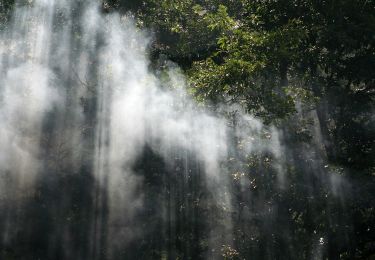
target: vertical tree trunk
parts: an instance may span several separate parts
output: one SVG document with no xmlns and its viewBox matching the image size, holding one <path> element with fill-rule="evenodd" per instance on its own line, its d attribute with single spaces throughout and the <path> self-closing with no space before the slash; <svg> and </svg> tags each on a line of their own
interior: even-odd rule
<svg viewBox="0 0 375 260">
<path fill-rule="evenodd" d="M 289 83 L 287 74 L 288 70 L 288 62 L 284 59 L 280 62 L 279 66 L 279 70 L 280 84 L 280 88 L 288 86 Z"/>
<path fill-rule="evenodd" d="M 335 154 L 331 136 L 330 135 L 328 127 L 328 101 L 328 97 L 323 97 L 322 92 L 322 90 L 319 85 L 316 79 L 317 75 L 316 69 L 315 67 L 312 71 L 312 76 L 313 80 L 311 86 L 314 96 L 321 98 L 317 101 L 316 106 L 316 111 L 319 122 L 319 125 L 323 140 L 324 149 L 325 149 L 327 157 L 327 159 L 331 161 L 335 159 Z"/>
</svg>

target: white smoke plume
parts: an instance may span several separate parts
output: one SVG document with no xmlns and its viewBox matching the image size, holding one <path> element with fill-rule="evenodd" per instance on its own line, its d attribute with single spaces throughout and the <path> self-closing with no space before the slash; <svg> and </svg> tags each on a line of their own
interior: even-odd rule
<svg viewBox="0 0 375 260">
<path fill-rule="evenodd" d="M 78 19 L 73 17 L 73 1 L 49 1 L 35 0 L 31 6 L 16 8 L 12 28 L 0 36 L 0 89 L 1 93 L 0 132 L 0 193 L 6 203 L 10 192 L 16 193 L 17 186 L 7 190 L 8 176 L 19 185 L 27 183 L 26 190 L 32 190 L 36 177 L 43 167 L 75 172 L 79 170 L 86 154 L 93 154 L 92 166 L 97 186 L 93 196 L 96 205 L 95 214 L 107 216 L 92 223 L 92 260 L 104 244 L 109 244 L 108 256 L 143 233 L 142 226 L 137 226 L 136 213 L 144 207 L 142 189 L 145 179 L 134 170 L 135 164 L 147 145 L 156 154 L 160 155 L 168 167 L 173 168 L 176 157 L 182 154 L 194 156 L 201 166 L 204 178 L 217 206 L 226 210 L 229 214 L 225 218 L 225 228 L 212 226 L 212 237 L 210 243 L 211 248 L 231 243 L 231 216 L 232 208 L 229 187 L 230 171 L 222 166 L 228 161 L 230 153 L 235 150 L 244 156 L 255 151 L 268 151 L 281 161 L 282 152 L 276 129 L 267 129 L 260 121 L 238 109 L 225 108 L 229 111 L 237 110 L 237 116 L 242 123 L 233 130 L 228 119 L 199 107 L 187 93 L 185 79 L 172 63 L 167 70 L 168 80 L 161 80 L 156 73 L 151 71 L 148 50 L 150 39 L 145 33 L 136 28 L 131 18 L 116 14 L 104 15 L 99 12 L 99 3 L 82 2 L 83 8 Z M 53 165 L 62 163 L 61 167 L 48 167 L 44 143 L 45 131 L 53 139 L 45 141 L 56 151 L 59 146 L 64 156 L 47 155 L 54 158 Z M 83 103 L 89 100 L 95 104 L 95 122 L 85 122 Z M 83 131 L 94 127 L 94 147 L 85 149 Z M 43 125 L 54 121 L 55 130 L 43 130 Z M 283 177 L 281 164 L 276 163 L 275 167 Z M 231 131 L 239 141 L 233 145 Z M 107 231 L 105 242 L 99 233 Z M 69 241 L 70 232 L 66 231 L 64 239 Z M 269 134 L 267 138 L 261 138 L 265 131 Z M 57 237 L 51 244 L 58 244 Z M 187 162 L 184 166 L 189 171 Z M 76 25 L 80 30 L 74 31 Z M 70 251 L 65 253 L 68 258 Z"/>
</svg>

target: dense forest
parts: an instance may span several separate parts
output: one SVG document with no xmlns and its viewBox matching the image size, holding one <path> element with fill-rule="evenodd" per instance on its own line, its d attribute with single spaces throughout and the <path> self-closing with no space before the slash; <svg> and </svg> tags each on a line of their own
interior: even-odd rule
<svg viewBox="0 0 375 260">
<path fill-rule="evenodd" d="M 375 0 L 111 0 L 98 2 L 86 0 L 28 0 L 0 0 L 0 156 L 0 259 L 295 259 L 375 259 Z M 40 87 L 49 74 L 58 90 Z M 139 91 L 122 90 L 121 86 L 141 86 Z M 172 110 L 164 107 L 174 103 Z M 34 103 L 44 104 L 36 109 Z"/>
</svg>

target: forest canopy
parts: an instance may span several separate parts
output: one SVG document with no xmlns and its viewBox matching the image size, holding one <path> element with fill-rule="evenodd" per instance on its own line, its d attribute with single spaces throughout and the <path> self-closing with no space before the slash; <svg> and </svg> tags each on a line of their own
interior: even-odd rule
<svg viewBox="0 0 375 260">
<path fill-rule="evenodd" d="M 296 103 L 303 103 L 306 109 L 316 108 L 320 126 L 326 142 L 327 154 L 331 161 L 347 167 L 360 168 L 363 174 L 373 175 L 375 159 L 373 150 L 374 146 L 374 133 L 375 53 L 374 45 L 375 17 L 375 5 L 373 1 L 311 1 L 295 0 L 253 1 L 180 0 L 144 1 L 118 1 L 106 1 L 103 5 L 104 10 L 131 10 L 136 17 L 139 25 L 155 31 L 155 38 L 152 45 L 152 55 L 157 58 L 163 55 L 183 68 L 189 76 L 191 90 L 201 102 L 225 102 L 240 103 L 250 112 L 270 122 L 285 122 L 295 119 Z"/>
<path fill-rule="evenodd" d="M 282 144 L 286 147 L 285 158 L 288 189 L 272 186 L 276 173 L 268 167 L 273 158 L 267 154 L 252 155 L 237 160 L 246 170 L 231 172 L 231 189 L 238 217 L 234 227 L 234 245 L 223 245 L 219 253 L 223 259 L 272 259 L 279 255 L 285 255 L 285 259 L 309 259 L 309 254 L 314 248 L 313 243 L 321 232 L 327 235 L 319 243 L 328 245 L 320 259 L 373 259 L 375 255 L 375 74 L 375 1 L 371 0 L 192 0 L 104 0 L 101 5 L 101 11 L 105 16 L 116 12 L 133 17 L 137 27 L 151 34 L 148 55 L 150 59 L 149 69 L 163 75 L 170 61 L 180 68 L 186 77 L 188 91 L 199 105 L 231 119 L 235 117 L 235 112 L 227 114 L 220 109 L 223 105 L 237 108 L 259 119 L 268 127 L 277 127 L 282 134 Z M 174 183 L 182 185 L 172 173 L 168 183 L 168 197 L 175 191 L 176 223 L 174 241 L 168 240 L 168 254 L 159 248 L 156 233 L 132 245 L 143 252 L 143 259 L 204 259 L 208 246 L 203 234 L 195 241 L 197 230 L 205 230 L 208 211 L 214 211 L 215 224 L 220 225 L 220 214 L 227 214 L 221 209 L 212 209 L 208 204 L 191 202 L 198 219 L 181 221 L 186 206 L 179 192 L 170 187 Z M 160 192 L 160 176 L 145 176 L 150 212 L 158 214 L 157 204 L 153 202 Z M 263 225 L 262 216 L 252 216 L 250 221 L 244 217 L 245 208 L 250 205 L 266 210 L 266 205 L 276 205 L 277 216 L 266 215 L 271 226 Z M 12 0 L 0 0 L 0 32 L 10 29 L 12 12 L 17 4 Z M 162 167 L 161 159 L 146 148 L 141 163 L 135 166 L 144 171 Z M 346 177 L 350 191 L 339 197 L 327 187 L 336 175 Z M 91 104 L 96 97 L 81 98 L 88 119 L 96 105 Z M 246 197 L 239 193 L 241 177 L 248 181 L 252 196 Z M 77 226 L 87 224 L 84 213 L 75 214 Z M 321 177 L 317 177 L 313 163 L 309 158 L 318 158 Z M 76 191 L 62 176 L 62 187 Z M 91 181 L 90 177 L 80 176 L 76 183 Z M 54 201 L 59 199 L 46 193 L 44 201 Z M 18 1 L 18 5 L 33 5 L 33 0 Z M 0 256 L 11 256 L 5 249 L 0 247 Z M 257 198 L 261 198 L 265 204 L 254 206 Z M 190 192 L 197 195 L 195 185 Z M 287 236 L 283 225 L 289 226 Z M 27 252 L 20 243 L 19 250 Z M 266 254 L 272 247 L 274 254 Z M 40 206 L 40 213 L 46 210 Z M 80 172 L 86 172 L 82 166 Z"/>
</svg>

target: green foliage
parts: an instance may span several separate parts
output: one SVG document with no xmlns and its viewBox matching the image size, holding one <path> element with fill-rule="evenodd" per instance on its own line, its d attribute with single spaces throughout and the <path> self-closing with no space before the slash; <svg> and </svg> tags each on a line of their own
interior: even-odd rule
<svg viewBox="0 0 375 260">
<path fill-rule="evenodd" d="M 267 30 L 257 28 L 257 26 L 263 24 L 255 14 L 239 20 L 234 17 L 230 17 L 225 6 L 220 5 L 215 13 L 204 13 L 204 20 L 208 22 L 210 29 L 218 34 L 217 41 L 218 50 L 211 55 L 207 60 L 195 62 L 191 71 L 192 85 L 201 100 L 207 99 L 217 102 L 223 102 L 244 103 L 246 109 L 254 114 L 262 117 L 268 121 L 286 117 L 294 112 L 293 98 L 285 90 L 286 85 L 282 78 L 287 75 L 281 75 L 281 66 L 295 62 L 299 57 L 299 47 L 308 34 L 306 28 L 300 20 L 294 19 L 281 26 Z M 197 11 L 203 8 L 196 7 Z"/>
<path fill-rule="evenodd" d="M 11 11 L 14 4 L 14 0 L 2 0 L 0 3 L 0 30 L 4 28 L 7 24 L 8 23 Z"/>
<path fill-rule="evenodd" d="M 198 10 L 195 1 L 191 0 L 175 1 L 177 0 L 165 0 L 159 1 L 151 0 L 145 2 L 143 7 L 137 13 L 138 20 L 140 25 L 147 28 L 153 28 L 157 33 L 157 42 L 154 50 L 160 53 L 165 54 L 182 65 L 186 62 L 189 63 L 189 59 L 193 56 L 205 55 L 204 52 L 215 42 L 216 36 L 206 29 L 209 24 L 203 17 L 204 10 Z"/>
<path fill-rule="evenodd" d="M 147 152 L 138 167 L 145 171 L 158 168 L 159 172 L 146 176 L 145 200 L 151 205 L 145 223 L 151 223 L 156 220 L 162 223 L 157 202 L 160 195 L 168 196 L 174 206 L 168 208 L 179 222 L 169 221 L 171 232 L 165 235 L 168 246 L 159 246 L 160 234 L 148 237 L 136 246 L 154 259 L 185 258 L 184 252 L 194 252 L 196 259 L 204 258 L 210 242 L 208 236 L 208 214 L 215 225 L 224 226 L 223 219 L 229 214 L 233 215 L 233 243 L 216 248 L 217 254 L 226 259 L 268 258 L 273 259 L 283 256 L 298 259 L 308 259 L 313 249 L 312 241 L 319 241 L 321 232 L 328 236 L 321 241 L 328 244 L 328 251 L 322 254 L 329 259 L 365 259 L 374 255 L 372 230 L 375 225 L 373 198 L 375 166 L 375 123 L 374 119 L 375 69 L 375 2 L 366 0 L 330 0 L 322 1 L 300 0 L 273 0 L 267 1 L 229 0 L 103 0 L 103 12 L 132 10 L 140 27 L 155 31 L 151 57 L 156 60 L 163 56 L 177 63 L 187 72 L 190 90 L 201 104 L 239 104 L 247 111 L 263 119 L 267 123 L 278 124 L 284 132 L 288 158 L 284 166 L 288 178 L 287 189 L 282 191 L 275 184 L 278 175 L 271 164 L 277 160 L 268 154 L 249 154 L 244 158 L 229 158 L 228 165 L 234 212 L 214 206 L 214 199 L 200 185 L 201 181 L 197 176 L 189 177 L 189 195 L 186 199 L 179 188 L 186 184 L 173 174 L 164 169 L 160 158 Z M 78 227 L 87 220 L 82 215 L 87 204 L 80 200 L 84 185 L 77 185 L 75 203 L 81 203 L 79 210 L 73 205 L 61 219 Z M 330 182 L 336 175 L 346 175 L 352 187 L 352 193 L 344 199 L 333 194 Z M 0 4 L 0 28 L 6 26 L 14 1 L 2 0 Z M 312 147 L 318 138 L 318 132 L 322 140 L 311 153 L 316 157 L 306 157 L 306 147 Z M 12 259 L 13 253 L 0 248 L 0 255 Z M 169 76 L 162 70 L 161 75 L 163 83 L 169 84 Z M 323 163 L 321 172 L 311 161 Z M 47 201 L 54 202 L 45 191 L 42 197 Z M 71 187 L 69 183 L 61 186 L 69 192 Z M 167 189 L 159 182 L 163 177 L 167 184 Z M 246 197 L 240 191 L 246 183 Z M 246 211 L 253 211 L 252 217 L 245 217 Z M 281 254 L 264 256 L 265 253 L 276 252 Z M 44 203 L 40 202 L 40 208 L 44 210 Z M 153 246 L 161 250 L 150 250 Z M 237 148 L 242 149 L 240 140 Z"/>
<path fill-rule="evenodd" d="M 343 260 L 371 256 L 371 239 L 366 229 L 374 223 L 374 218 L 370 216 L 374 206 L 364 205 L 373 197 L 366 191 L 374 185 L 373 177 L 375 158 L 375 127 L 373 118 L 375 85 L 375 56 L 374 45 L 375 5 L 373 1 L 360 0 L 326 1 L 288 0 L 256 1 L 189 1 L 168 1 L 169 5 L 163 5 L 153 2 L 155 9 L 143 13 L 140 20 L 146 20 L 146 26 L 153 24 L 159 32 L 154 48 L 181 65 L 188 72 L 190 89 L 201 103 L 240 103 L 246 110 L 268 122 L 279 123 L 286 133 L 286 141 L 292 157 L 286 168 L 290 184 L 285 194 L 269 186 L 275 175 L 267 166 L 268 156 L 252 155 L 241 163 L 243 170 L 234 169 L 232 175 L 235 197 L 238 183 L 248 180 L 253 196 L 263 196 L 268 205 L 282 205 L 287 211 L 279 214 L 288 220 L 278 219 L 290 227 L 289 236 L 293 241 L 286 242 L 285 249 L 291 244 L 299 245 L 297 259 L 309 259 L 312 248 L 311 241 L 315 239 L 321 243 L 328 243 L 328 251 L 324 253 L 328 258 L 339 255 Z M 301 156 L 306 144 L 312 145 L 318 136 L 316 131 L 320 132 L 322 141 L 317 149 L 327 155 L 325 173 L 328 177 L 346 172 L 353 184 L 363 188 L 345 199 L 349 208 L 343 213 L 340 203 L 331 192 L 328 183 L 315 188 L 305 184 L 318 181 L 313 169 L 308 170 L 308 159 Z M 222 245 L 223 257 L 230 257 L 231 253 L 239 252 L 239 258 L 256 254 L 256 248 L 269 243 L 262 233 L 262 229 L 255 220 L 247 222 L 241 218 L 235 231 L 238 241 L 233 252 L 231 246 Z M 284 230 L 274 226 L 274 238 L 282 244 Z M 252 203 L 239 200 L 233 203 L 240 209 Z M 345 235 L 358 237 L 355 242 L 344 241 Z M 321 232 L 328 233 L 328 238 L 315 238 Z M 353 227 L 342 225 L 353 218 Z M 341 169 L 339 173 L 330 170 L 334 165 Z M 336 218 L 338 225 L 329 222 L 330 218 Z M 282 251 L 280 244 L 275 247 Z"/>
</svg>

